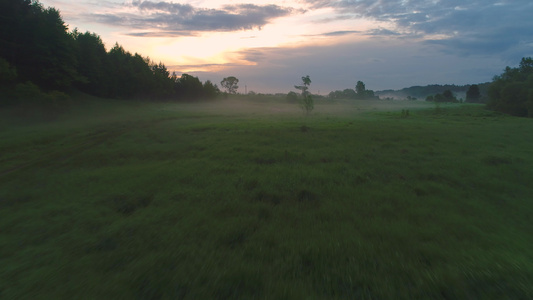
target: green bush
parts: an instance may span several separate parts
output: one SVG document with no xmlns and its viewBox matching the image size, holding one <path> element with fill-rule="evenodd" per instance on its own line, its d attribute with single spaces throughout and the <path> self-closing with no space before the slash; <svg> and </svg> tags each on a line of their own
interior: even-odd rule
<svg viewBox="0 0 533 300">
<path fill-rule="evenodd" d="M 296 102 L 298 98 L 298 94 L 296 93 L 297 92 L 291 91 L 287 94 L 286 98 L 288 102 Z"/>
<path fill-rule="evenodd" d="M 17 84 L 15 88 L 15 96 L 19 104 L 36 104 L 43 101 L 45 94 L 41 91 L 39 87 L 32 82 L 28 81 L 28 82 Z"/>
<path fill-rule="evenodd" d="M 58 114 L 66 112 L 70 109 L 70 96 L 63 92 L 57 91 L 44 92 L 36 85 L 29 81 L 28 82 L 17 84 L 14 89 L 14 92 L 9 95 L 9 102 L 14 105 L 20 107 L 20 112 L 21 116 L 38 113 L 39 115 L 43 114 L 47 116 L 55 116 Z"/>
<path fill-rule="evenodd" d="M 0 85 L 4 85 L 9 83 L 16 79 L 17 75 L 17 71 L 15 67 L 11 66 L 7 61 L 2 58 L 0 58 Z"/>
</svg>

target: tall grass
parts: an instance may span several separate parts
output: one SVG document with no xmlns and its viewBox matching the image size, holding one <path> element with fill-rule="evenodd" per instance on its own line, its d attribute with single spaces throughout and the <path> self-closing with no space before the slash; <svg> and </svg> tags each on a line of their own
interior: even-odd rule
<svg viewBox="0 0 533 300">
<path fill-rule="evenodd" d="M 0 298 L 11 299 L 31 298 L 250 299 L 523 299 L 533 298 L 533 236 L 531 191 L 533 131 L 530 120 L 501 116 L 474 105 L 443 105 L 436 115 L 432 106 L 422 103 L 317 101 L 314 112 L 306 119 L 296 105 L 257 101 L 231 101 L 205 104 L 139 104 L 105 103 L 76 110 L 54 122 L 23 124 L 4 121 L 0 134 Z M 410 109 L 408 118 L 400 111 Z"/>
</svg>

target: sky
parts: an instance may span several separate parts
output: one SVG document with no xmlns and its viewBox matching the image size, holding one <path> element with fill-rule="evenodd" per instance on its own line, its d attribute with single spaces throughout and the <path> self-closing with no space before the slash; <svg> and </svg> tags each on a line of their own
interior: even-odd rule
<svg viewBox="0 0 533 300">
<path fill-rule="evenodd" d="M 431 84 L 473 84 L 491 81 L 494 75 L 500 75 L 506 66 L 517 66 L 521 58 L 533 56 L 533 0 L 336 0 L 299 0 L 295 1 L 275 0 L 225 0 L 221 1 L 203 0 L 173 1 L 160 0 L 144 1 L 104 0 L 40 0 L 45 7 L 52 6 L 59 10 L 70 30 L 97 32 L 109 50 L 117 42 L 130 52 L 147 56 L 156 62 L 161 62 L 179 75 L 186 73 L 219 84 L 224 77 L 233 76 L 239 78 L 239 92 L 252 91 L 259 93 L 287 93 L 300 84 L 302 76 L 309 75 L 312 81 L 310 90 L 314 93 L 327 94 L 331 91 L 355 87 L 357 81 L 363 81 L 367 88 L 375 91 Z"/>
</svg>

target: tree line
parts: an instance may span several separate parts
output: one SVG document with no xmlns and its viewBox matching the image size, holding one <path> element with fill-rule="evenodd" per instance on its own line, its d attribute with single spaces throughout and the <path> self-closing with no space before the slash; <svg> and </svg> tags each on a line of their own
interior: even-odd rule
<svg viewBox="0 0 533 300">
<path fill-rule="evenodd" d="M 133 54 L 127 51 L 117 43 L 108 51 L 97 34 L 88 32 L 82 33 L 77 30 L 70 32 L 56 8 L 45 8 L 36 0 L 0 0 L 0 105 L 29 100 L 54 103 L 59 105 L 68 97 L 66 93 L 74 89 L 99 97 L 190 100 L 215 97 L 221 93 L 218 86 L 210 81 L 201 82 L 198 77 L 187 74 L 171 74 L 163 63 L 154 61 L 137 53 Z M 488 88 L 488 108 L 516 116 L 533 117 L 533 58 L 522 58 L 518 68 L 507 67 L 502 74 L 494 77 Z M 329 92 L 329 98 L 368 99 L 380 99 L 372 90 L 367 90 L 363 81 L 358 81 L 354 89 Z M 437 93 L 427 100 L 439 102 L 458 102 L 449 86 L 427 86 L 433 90 L 444 89 L 442 93 Z M 485 84 L 469 86 L 466 96 L 466 102 L 486 102 L 481 91 L 485 89 Z M 238 86 L 238 79 L 232 76 L 222 79 L 221 85 L 229 93 L 236 93 Z M 296 100 L 297 94 L 291 91 L 286 98 Z M 305 100 L 307 95 L 302 89 L 302 96 Z"/>
<path fill-rule="evenodd" d="M 533 59 L 529 57 L 522 58 L 517 68 L 506 67 L 502 74 L 494 77 L 488 91 L 489 100 L 487 107 L 493 110 L 520 117 L 533 117 Z"/>
<path fill-rule="evenodd" d="M 483 84 L 483 87 L 479 85 L 471 85 L 466 92 L 466 97 L 465 102 L 474 103 L 485 103 L 488 109 L 519 117 L 533 117 L 533 58 L 529 57 L 525 57 L 521 59 L 518 67 L 514 68 L 507 66 L 501 75 L 494 76 L 493 81 L 488 84 Z M 426 98 L 426 101 L 443 102 L 460 102 L 450 90 L 446 90 L 441 94 L 431 95 Z M 487 96 L 482 95 L 481 91 L 482 87 L 487 90 Z"/>
<path fill-rule="evenodd" d="M 486 101 L 485 97 L 482 97 L 479 85 L 473 84 L 475 85 L 470 85 L 466 93 L 466 99 L 457 99 L 456 95 L 449 89 L 445 90 L 442 94 L 438 93 L 434 95 L 428 95 L 425 100 L 431 102 L 444 103 L 461 103 L 465 102 L 470 103 L 485 103 Z"/>
<path fill-rule="evenodd" d="M 117 98 L 137 98 L 190 100 L 216 97 L 220 92 L 218 86 L 210 81 L 201 82 L 197 77 L 185 74 L 178 77 L 175 73 L 171 74 L 163 63 L 158 63 L 137 53 L 133 54 L 127 51 L 117 43 L 108 52 L 98 34 L 88 32 L 82 33 L 77 30 L 70 32 L 62 19 L 58 10 L 54 8 L 45 8 L 37 0 L 0 0 L 0 92 L 3 96 L 0 104 L 23 98 L 63 98 L 66 92 L 76 89 L 95 96 Z"/>
<path fill-rule="evenodd" d="M 335 99 L 355 99 L 359 100 L 368 99 L 379 99 L 379 96 L 376 96 L 373 90 L 367 90 L 365 85 L 361 80 L 356 83 L 355 89 L 349 89 L 339 90 L 333 91 L 328 94 L 328 98 Z"/>
</svg>

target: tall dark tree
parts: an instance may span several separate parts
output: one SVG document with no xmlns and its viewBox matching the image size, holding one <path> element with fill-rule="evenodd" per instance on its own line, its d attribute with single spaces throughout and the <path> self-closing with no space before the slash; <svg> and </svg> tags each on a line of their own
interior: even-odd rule
<svg viewBox="0 0 533 300">
<path fill-rule="evenodd" d="M 217 85 L 212 83 L 210 80 L 208 80 L 204 83 L 203 88 L 203 96 L 208 99 L 213 99 L 217 97 L 219 95 L 220 91 Z"/>
<path fill-rule="evenodd" d="M 480 92 L 479 87 L 478 85 L 471 85 L 466 93 L 466 102 L 469 102 L 474 103 L 479 102 L 479 100 L 481 96 Z"/>
<path fill-rule="evenodd" d="M 366 89 L 365 85 L 362 81 L 358 81 L 355 88 L 356 94 L 358 99 L 362 99 L 366 98 Z"/>
<path fill-rule="evenodd" d="M 178 79 L 176 75 L 171 75 L 163 63 L 156 63 L 138 53 L 132 54 L 117 43 L 107 52 L 101 38 L 92 32 L 81 33 L 76 30 L 70 33 L 58 10 L 51 8 L 45 8 L 36 0 L 0 0 L 0 93 L 15 100 L 24 98 L 31 94 L 33 98 L 47 99 L 51 102 L 57 102 L 56 96 L 67 96 L 56 91 L 68 91 L 72 87 L 97 96 L 124 98 L 134 97 L 143 99 L 192 97 L 196 99 L 201 97 L 210 98 L 215 96 L 219 91 L 217 86 L 208 81 L 203 86 L 198 78 L 185 74 Z M 235 80 L 232 92 L 237 88 Z"/>
<path fill-rule="evenodd" d="M 174 87 L 175 81 L 171 77 L 169 72 L 166 67 L 163 63 L 159 62 L 158 64 L 152 63 L 150 67 L 152 71 L 153 75 L 152 82 L 153 82 L 152 87 L 152 94 L 159 98 L 167 98 L 171 96 L 174 92 Z"/>
<path fill-rule="evenodd" d="M 76 30 L 72 33 L 76 43 L 76 47 L 78 64 L 78 72 L 83 78 L 76 84 L 79 89 L 85 92 L 99 96 L 109 96 L 110 92 L 110 76 L 109 61 L 105 47 L 101 39 L 98 35 L 88 32 L 80 33 Z"/>
<path fill-rule="evenodd" d="M 136 97 L 151 98 L 154 94 L 154 72 L 150 66 L 150 60 L 137 53 L 134 55 L 128 52 L 121 46 L 117 43 L 108 53 L 110 78 L 111 83 L 111 96 L 116 97 Z"/>
<path fill-rule="evenodd" d="M 67 27 L 61 18 L 59 11 L 53 8 L 44 9 L 38 1 L 17 0 L 2 0 L 0 4 L 0 56 L 17 68 L 21 81 L 31 80 L 46 89 L 66 89 L 75 81 L 80 79 L 77 73 L 77 62 L 73 38 L 67 31 Z"/>
<path fill-rule="evenodd" d="M 110 86 L 109 95 L 112 97 L 130 97 L 134 95 L 139 88 L 134 80 L 131 67 L 133 58 L 131 54 L 122 47 L 117 42 L 112 49 L 108 52 L 108 61 L 109 65 L 108 69 L 109 73 Z"/>
<path fill-rule="evenodd" d="M 61 17 L 59 11 L 53 8 L 44 9 L 40 26 L 41 30 L 37 34 L 36 48 L 42 47 L 40 50 L 35 62 L 42 68 L 40 74 L 41 78 L 34 80 L 52 89 L 58 88 L 62 89 L 70 87 L 72 83 L 79 79 L 77 72 L 77 62 L 73 37 L 68 33 L 68 29 Z"/>
<path fill-rule="evenodd" d="M 22 66 L 25 61 L 25 56 L 28 51 L 32 50 L 27 48 L 33 45 L 34 34 L 33 31 L 37 24 L 37 17 L 42 11 L 42 7 L 30 0 L 2 0 L 0 3 L 0 56 L 7 60 L 11 65 Z"/>
<path fill-rule="evenodd" d="M 196 100 L 203 96 L 203 86 L 201 82 L 197 77 L 187 74 L 183 74 L 176 82 L 176 92 L 178 96 L 187 101 Z"/>
</svg>

